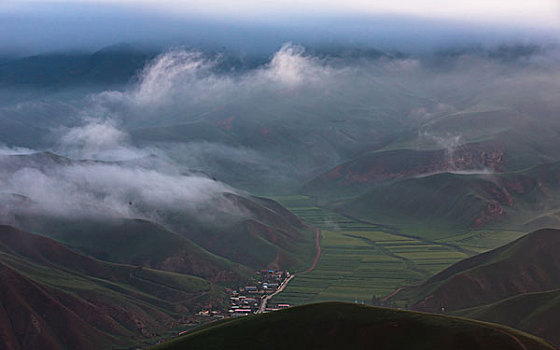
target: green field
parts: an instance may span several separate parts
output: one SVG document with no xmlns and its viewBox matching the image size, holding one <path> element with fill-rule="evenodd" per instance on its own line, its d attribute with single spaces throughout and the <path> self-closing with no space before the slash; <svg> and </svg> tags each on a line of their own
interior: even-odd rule
<svg viewBox="0 0 560 350">
<path fill-rule="evenodd" d="M 283 196 L 274 198 L 308 223 L 320 228 L 322 233 L 321 238 L 322 254 L 316 269 L 310 273 L 298 275 L 281 294 L 274 298 L 272 302 L 287 303 L 294 305 L 312 302 L 331 300 L 369 303 L 373 296 L 382 297 L 389 294 L 397 288 L 419 282 L 457 261 L 466 258 L 467 254 L 451 245 L 428 241 L 392 232 L 386 228 L 359 222 L 321 208 L 316 207 L 311 199 L 305 196 Z"/>
</svg>

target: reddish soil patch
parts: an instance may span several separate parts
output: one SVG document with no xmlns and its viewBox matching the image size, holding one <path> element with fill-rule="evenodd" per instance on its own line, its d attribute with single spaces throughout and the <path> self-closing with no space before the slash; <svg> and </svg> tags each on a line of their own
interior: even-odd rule
<svg viewBox="0 0 560 350">
<path fill-rule="evenodd" d="M 321 253 L 320 238 L 320 230 L 317 228 L 315 228 L 315 232 L 316 234 L 315 238 L 316 254 L 311 266 L 306 270 L 301 273 L 303 274 L 308 273 L 314 270 L 316 267 L 320 258 Z"/>
</svg>

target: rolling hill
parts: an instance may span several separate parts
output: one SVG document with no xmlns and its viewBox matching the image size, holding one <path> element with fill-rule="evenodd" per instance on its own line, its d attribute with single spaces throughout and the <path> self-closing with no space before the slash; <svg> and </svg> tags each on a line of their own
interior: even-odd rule
<svg viewBox="0 0 560 350">
<path fill-rule="evenodd" d="M 213 253 L 238 263 L 255 268 L 270 267 L 270 268 L 300 270 L 307 268 L 312 260 L 314 248 L 314 235 L 312 230 L 302 221 L 289 211 L 273 200 L 250 196 L 244 196 L 228 192 L 224 197 L 237 207 L 241 208 L 246 214 L 241 218 L 229 223 L 225 219 L 224 224 L 197 223 L 196 218 L 189 218 L 185 221 L 186 216 L 175 216 L 169 219 L 170 225 L 179 233 L 191 239 L 202 247 Z"/>
<path fill-rule="evenodd" d="M 560 190 L 560 163 L 554 162 L 540 165 L 529 169 L 512 172 L 481 173 L 456 171 L 435 173 L 380 183 L 353 197 L 347 198 L 331 204 L 334 209 L 350 216 L 380 223 L 391 224 L 400 222 L 403 227 L 419 225 L 431 227 L 443 231 L 465 232 L 485 228 L 517 229 L 523 227 L 534 230 L 556 224 L 555 214 L 560 205 L 557 195 Z M 436 237 L 438 230 L 433 230 Z"/>
<path fill-rule="evenodd" d="M 145 266 L 175 272 L 191 274 L 216 281 L 226 282 L 246 279 L 248 269 L 272 268 L 298 270 L 305 269 L 313 258 L 314 244 L 314 236 L 312 230 L 295 216 L 277 203 L 268 199 L 227 194 L 227 199 L 244 210 L 244 217 L 233 217 L 217 212 L 213 214 L 217 218 L 216 222 L 201 220 L 186 211 L 182 211 L 161 213 L 165 226 L 148 220 L 123 218 L 103 219 L 87 218 L 83 219 L 52 217 L 22 213 L 16 216 L 15 221 L 18 227 L 53 238 L 86 254 L 107 261 Z M 22 201 L 16 195 L 16 200 Z"/>
<path fill-rule="evenodd" d="M 239 281 L 247 278 L 248 271 L 242 267 L 207 251 L 183 236 L 175 233 L 158 224 L 145 220 L 138 219 L 88 220 L 74 220 L 50 218 L 42 216 L 22 216 L 18 219 L 20 226 L 30 231 L 40 233 L 56 240 L 85 254 L 105 261 L 128 264 L 153 268 L 161 270 L 198 276 L 216 282 L 224 282 Z"/>
<path fill-rule="evenodd" d="M 0 228 L 0 273 L 2 280 L 0 287 L 0 342 L 5 349 L 93 349 L 131 346 L 164 333 L 175 327 L 180 319 L 203 307 L 223 304 L 225 296 L 223 290 L 200 278 L 134 266 L 108 263 L 81 255 L 48 238 L 28 233 L 3 224 Z"/>
<path fill-rule="evenodd" d="M 214 323 L 198 328 L 183 336 L 163 344 L 155 349 L 239 349 L 243 348 L 258 349 L 401 349 L 470 349 L 505 349 L 555 349 L 550 345 L 536 337 L 502 326 L 452 317 L 377 308 L 368 306 L 333 302 L 331 303 L 311 304 L 265 314 L 233 319 Z"/>
<path fill-rule="evenodd" d="M 144 52 L 126 44 L 118 44 L 101 49 L 93 53 L 64 53 L 33 56 L 8 60 L 0 64 L 0 86 L 4 85 L 15 87 L 55 87 L 59 88 L 71 85 L 105 85 L 124 84 L 130 81 L 150 58 L 155 56 L 153 52 Z"/>
<path fill-rule="evenodd" d="M 407 136 L 393 142 L 379 150 L 359 154 L 306 183 L 302 191 L 317 198 L 320 205 L 329 205 L 347 215 L 370 221 L 399 226 L 398 221 L 411 227 L 419 224 L 449 231 L 464 232 L 485 227 L 515 228 L 531 222 L 534 229 L 543 228 L 534 220 L 559 207 L 559 202 L 555 200 L 558 189 L 558 133 L 560 129 L 556 121 L 543 115 L 539 116 L 512 109 L 491 109 L 450 114 L 429 120 Z M 553 222 L 549 216 L 541 221 Z"/>
<path fill-rule="evenodd" d="M 121 217 L 100 199 L 112 195 L 103 186 L 90 189 L 90 196 L 83 204 L 83 211 L 93 210 L 96 206 L 109 213 L 97 218 L 93 215 L 55 215 L 47 213 L 36 198 L 25 198 L 19 193 L 5 193 L 3 198 L 5 208 L 2 219 L 26 230 L 52 237 L 95 257 L 109 261 L 134 264 L 197 275 L 206 278 L 233 280 L 240 272 L 239 266 L 228 261 L 258 269 L 267 267 L 284 269 L 299 270 L 307 268 L 314 255 L 314 232 L 292 213 L 274 201 L 253 196 L 219 184 L 203 174 L 194 174 L 182 168 L 183 172 L 172 180 L 177 181 L 194 175 L 209 187 L 216 185 L 222 191 L 193 207 L 188 201 L 182 200 L 179 205 L 156 207 L 142 198 L 126 200 L 125 206 L 133 208 L 135 214 Z M 9 181 L 17 181 L 19 170 L 38 172 L 34 176 L 40 176 L 50 179 L 60 179 L 60 172 L 72 172 L 75 167 L 83 167 L 88 173 L 100 166 L 102 170 L 125 171 L 132 169 L 142 172 L 147 169 L 132 162 L 108 162 L 70 159 L 51 152 L 42 152 L 29 154 L 0 156 L 0 174 Z M 127 198 L 134 198 L 134 193 L 145 189 L 131 188 Z"/>
<path fill-rule="evenodd" d="M 560 247 L 560 230 L 542 229 L 529 234 L 509 244 L 482 254 L 461 261 L 432 277 L 420 285 L 404 288 L 394 296 L 392 300 L 406 300 L 412 310 L 431 312 L 443 312 L 512 326 L 534 334 L 559 345 L 558 331 L 560 299 L 558 292 L 560 285 L 560 257 L 557 252 Z"/>
<path fill-rule="evenodd" d="M 522 330 L 529 333 L 534 334 L 554 344 L 560 345 L 560 335 L 558 331 L 558 326 L 560 323 L 560 290 L 554 290 L 550 291 L 522 294 L 511 297 L 495 303 L 464 310 L 459 310 L 453 314 L 460 316 L 490 322 L 502 324 Z"/>
<path fill-rule="evenodd" d="M 496 302 L 506 298 L 525 293 L 548 291 L 560 288 L 560 256 L 556 253 L 560 247 L 560 230 L 544 229 L 529 234 L 507 245 L 461 261 L 435 275 L 419 286 L 410 288 L 399 293 L 397 297 L 406 297 L 409 301 L 410 308 L 414 310 L 433 312 L 439 312 L 443 308 L 448 312 Z"/>
</svg>

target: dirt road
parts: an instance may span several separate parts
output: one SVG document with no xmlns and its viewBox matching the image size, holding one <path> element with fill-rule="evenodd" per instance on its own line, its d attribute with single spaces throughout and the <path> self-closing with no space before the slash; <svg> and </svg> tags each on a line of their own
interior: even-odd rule
<svg viewBox="0 0 560 350">
<path fill-rule="evenodd" d="M 310 272 L 314 270 L 316 267 L 321 255 L 320 236 L 321 232 L 319 228 L 315 228 L 315 234 L 316 232 L 315 238 L 316 254 L 311 266 L 306 270 L 301 273 L 301 274 L 305 274 Z"/>
<path fill-rule="evenodd" d="M 280 293 L 285 289 L 288 284 L 297 274 L 293 274 L 282 283 L 274 293 L 267 296 L 263 298 L 260 306 L 256 313 L 262 313 L 265 311 L 268 301 L 273 297 Z M 316 254 L 312 263 L 310 267 L 306 270 L 299 274 L 305 274 L 313 271 L 316 267 L 321 255 L 320 237 L 321 231 L 317 228 L 315 228 L 315 240 Z"/>
</svg>

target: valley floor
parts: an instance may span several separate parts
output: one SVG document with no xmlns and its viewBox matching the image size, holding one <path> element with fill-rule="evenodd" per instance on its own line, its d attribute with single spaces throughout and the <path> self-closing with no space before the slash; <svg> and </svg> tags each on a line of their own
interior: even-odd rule
<svg viewBox="0 0 560 350">
<path fill-rule="evenodd" d="M 295 305 L 314 302 L 331 300 L 364 303 L 371 303 L 373 299 L 381 299 L 400 287 L 420 282 L 458 261 L 476 253 L 516 238 L 521 234 L 514 232 L 477 232 L 451 239 L 427 240 L 408 233 L 401 233 L 396 229 L 358 221 L 316 206 L 310 197 L 298 195 L 292 196 L 274 196 L 273 199 L 279 202 L 305 221 L 321 230 L 321 241 L 322 253 L 315 269 L 306 274 L 298 274 L 290 283 L 283 292 L 274 297 L 272 302 Z"/>
</svg>

